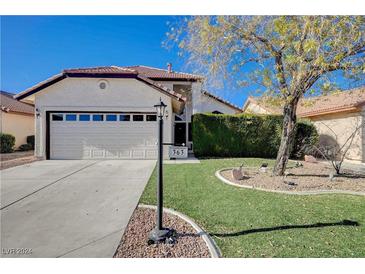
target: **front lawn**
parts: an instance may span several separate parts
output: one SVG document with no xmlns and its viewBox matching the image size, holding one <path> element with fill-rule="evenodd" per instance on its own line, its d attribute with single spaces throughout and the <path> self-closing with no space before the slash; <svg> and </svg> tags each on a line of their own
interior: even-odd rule
<svg viewBox="0 0 365 274">
<path fill-rule="evenodd" d="M 164 165 L 164 206 L 175 209 L 191 217 L 208 232 L 212 235 L 222 252 L 224 257 L 365 257 L 365 197 L 349 195 L 330 194 L 324 195 L 300 196 L 271 193 L 254 190 L 238 188 L 224 184 L 214 176 L 216 170 L 226 167 L 238 166 L 244 161 L 247 166 L 260 166 L 262 162 L 267 162 L 272 166 L 273 160 L 237 158 L 235 159 L 213 159 L 201 160 L 201 164 L 186 164 Z M 140 202 L 147 204 L 156 204 L 156 170 L 152 176 L 143 194 Z"/>
</svg>

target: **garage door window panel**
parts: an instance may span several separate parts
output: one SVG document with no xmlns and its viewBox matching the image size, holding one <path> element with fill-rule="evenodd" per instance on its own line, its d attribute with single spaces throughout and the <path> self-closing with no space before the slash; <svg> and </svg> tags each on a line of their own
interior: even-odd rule
<svg viewBox="0 0 365 274">
<path fill-rule="evenodd" d="M 93 117 L 93 121 L 104 121 L 104 116 L 100 114 L 94 114 Z"/>
<path fill-rule="evenodd" d="M 133 121 L 142 122 L 144 121 L 144 115 L 133 115 Z"/>
<path fill-rule="evenodd" d="M 63 121 L 63 114 L 52 114 L 52 121 Z"/>
<path fill-rule="evenodd" d="M 77 121 L 77 115 L 75 114 L 66 114 L 65 116 L 65 120 L 68 121 Z"/>
<path fill-rule="evenodd" d="M 119 115 L 119 120 L 122 121 L 130 121 L 130 115 L 122 114 L 123 115 Z"/>
<path fill-rule="evenodd" d="M 117 121 L 117 115 L 113 114 L 109 114 L 111 115 L 106 115 L 106 121 Z"/>
<path fill-rule="evenodd" d="M 79 121 L 90 121 L 90 115 L 88 114 L 80 114 L 79 119 Z"/>
<path fill-rule="evenodd" d="M 153 121 L 157 121 L 157 115 L 146 115 L 146 121 L 152 122 Z"/>
</svg>

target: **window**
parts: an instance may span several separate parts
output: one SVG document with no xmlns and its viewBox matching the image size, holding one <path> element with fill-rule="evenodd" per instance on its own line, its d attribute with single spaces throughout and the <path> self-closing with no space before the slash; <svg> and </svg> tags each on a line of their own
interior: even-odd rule
<svg viewBox="0 0 365 274">
<path fill-rule="evenodd" d="M 52 114 L 52 121 L 63 121 L 63 114 Z"/>
<path fill-rule="evenodd" d="M 157 115 L 146 115 L 146 121 L 157 121 Z"/>
<path fill-rule="evenodd" d="M 188 141 L 191 142 L 192 140 L 192 123 L 188 123 Z"/>
<path fill-rule="evenodd" d="M 100 89 L 106 89 L 106 83 L 104 82 L 100 82 L 99 85 Z"/>
<path fill-rule="evenodd" d="M 66 119 L 64 120 L 69 121 L 76 121 L 77 119 L 77 115 L 75 114 L 66 114 Z"/>
<path fill-rule="evenodd" d="M 106 115 L 106 121 L 117 121 L 117 115 L 113 114 L 109 115 Z"/>
<path fill-rule="evenodd" d="M 130 115 L 126 115 L 122 114 L 124 115 L 119 115 L 119 120 L 122 121 L 130 121 Z"/>
<path fill-rule="evenodd" d="M 221 112 L 216 110 L 211 113 L 215 114 L 224 114 Z"/>
<path fill-rule="evenodd" d="M 99 88 L 102 90 L 104 90 L 108 88 L 108 82 L 105 80 L 100 80 L 98 83 Z"/>
<path fill-rule="evenodd" d="M 90 115 L 88 114 L 80 114 L 79 117 L 79 121 L 90 121 Z"/>
<path fill-rule="evenodd" d="M 93 114 L 93 121 L 103 121 L 104 120 L 103 117 L 104 119 L 103 115 L 99 114 L 95 114 L 94 116 Z"/>
<path fill-rule="evenodd" d="M 175 116 L 175 121 L 183 121 L 183 120 L 180 116 L 176 115 Z"/>
<path fill-rule="evenodd" d="M 133 121 L 144 121 L 144 116 L 142 115 L 133 115 Z"/>
</svg>

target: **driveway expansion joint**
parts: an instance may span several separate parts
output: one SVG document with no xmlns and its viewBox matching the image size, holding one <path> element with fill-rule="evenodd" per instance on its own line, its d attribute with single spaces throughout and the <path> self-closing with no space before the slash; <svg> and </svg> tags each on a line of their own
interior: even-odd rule
<svg viewBox="0 0 365 274">
<path fill-rule="evenodd" d="M 6 205 L 0 208 L 0 210 L 6 209 L 7 208 L 31 196 L 36 193 L 65 179 L 81 171 L 98 163 L 98 161 L 97 161 L 95 162 L 94 162 L 89 165 L 83 167 L 66 175 L 36 190 Z"/>
</svg>

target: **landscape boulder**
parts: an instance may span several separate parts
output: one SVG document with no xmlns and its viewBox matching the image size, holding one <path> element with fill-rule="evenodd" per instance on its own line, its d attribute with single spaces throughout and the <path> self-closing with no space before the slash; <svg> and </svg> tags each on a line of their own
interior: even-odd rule
<svg viewBox="0 0 365 274">
<path fill-rule="evenodd" d="M 316 158 L 310 155 L 305 155 L 304 158 L 305 162 L 313 163 L 317 163 L 317 162 Z"/>
</svg>

